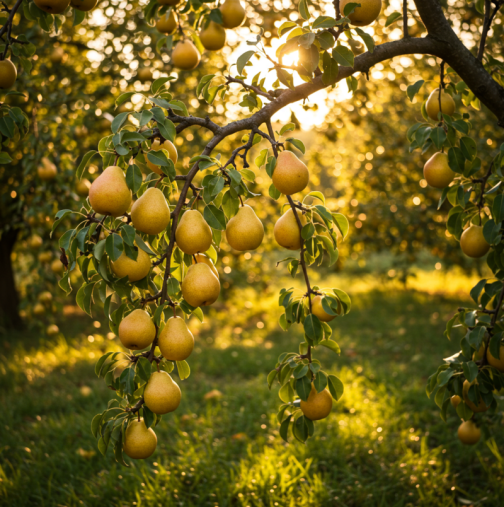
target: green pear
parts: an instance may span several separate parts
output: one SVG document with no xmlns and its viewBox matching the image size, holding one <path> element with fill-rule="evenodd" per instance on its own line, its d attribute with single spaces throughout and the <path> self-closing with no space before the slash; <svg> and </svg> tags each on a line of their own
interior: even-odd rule
<svg viewBox="0 0 504 507">
<path fill-rule="evenodd" d="M 151 268 L 151 263 L 149 255 L 141 249 L 138 249 L 138 255 L 136 261 L 130 258 L 123 252 L 117 260 L 111 262 L 111 268 L 113 272 L 117 277 L 121 278 L 128 276 L 130 282 L 134 282 L 142 279 L 148 274 Z"/>
<path fill-rule="evenodd" d="M 168 413 L 177 409 L 181 400 L 181 391 L 179 387 L 167 372 L 162 371 L 158 372 L 154 372 L 151 376 L 144 391 L 144 401 L 146 406 L 154 413 L 160 415 Z"/>
<path fill-rule="evenodd" d="M 139 231 L 151 235 L 156 235 L 165 230 L 170 221 L 170 210 L 163 192 L 157 188 L 149 188 L 133 205 L 131 211 L 131 217 L 133 226 Z"/>
<path fill-rule="evenodd" d="M 301 248 L 301 239 L 300 230 L 293 212 L 292 208 L 289 208 L 277 221 L 274 227 L 274 235 L 275 239 L 279 245 L 290 250 L 297 250 Z M 306 225 L 306 219 L 301 212 L 296 212 L 299 218 L 302 226 Z"/>
<path fill-rule="evenodd" d="M 123 445 L 123 449 L 127 456 L 133 459 L 145 459 L 151 456 L 155 451 L 157 444 L 157 438 L 152 428 L 147 428 L 143 419 L 137 420 L 131 420 L 126 428 Z"/>
<path fill-rule="evenodd" d="M 132 195 L 130 190 L 127 185 L 123 170 L 117 166 L 108 166 L 103 172 L 92 184 L 89 190 L 89 201 L 93 209 L 98 213 L 115 217 L 121 216 L 127 211 L 131 204 Z"/>
<path fill-rule="evenodd" d="M 118 331 L 120 341 L 127 349 L 134 350 L 140 350 L 145 348 L 152 344 L 156 335 L 156 328 L 149 313 L 141 309 L 136 309 L 124 318 L 120 323 Z"/>
<path fill-rule="evenodd" d="M 292 195 L 305 189 L 309 180 L 309 173 L 305 164 L 291 151 L 283 151 L 278 155 L 276 167 L 273 172 L 272 179 L 274 186 L 281 192 L 286 195 Z"/>
<path fill-rule="evenodd" d="M 194 336 L 190 331 L 184 319 L 179 317 L 171 317 L 166 323 L 159 336 L 158 346 L 164 358 L 171 361 L 181 361 L 187 359 L 190 355 L 194 347 Z"/>
<path fill-rule="evenodd" d="M 226 229 L 226 237 L 229 244 L 234 249 L 239 251 L 254 250 L 260 246 L 264 237 L 264 228 L 262 223 L 257 216 L 252 208 L 248 205 L 243 205 L 238 211 L 236 215 L 229 220 Z"/>
<path fill-rule="evenodd" d="M 176 231 L 176 238 L 177 246 L 186 254 L 193 255 L 199 252 L 203 253 L 210 248 L 212 241 L 212 231 L 210 227 L 206 222 L 200 212 L 196 210 L 187 210 L 181 218 Z"/>
<path fill-rule="evenodd" d="M 238 27 L 242 25 L 246 17 L 246 13 L 244 8 L 239 0 L 225 0 L 225 2 L 220 6 L 220 10 L 222 15 L 224 27 L 230 29 Z"/>
<path fill-rule="evenodd" d="M 182 283 L 182 293 L 185 300 L 193 307 L 206 306 L 210 305 L 216 301 L 220 293 L 220 283 L 218 279 L 207 264 L 203 263 L 198 263 L 190 266 Z"/>
</svg>

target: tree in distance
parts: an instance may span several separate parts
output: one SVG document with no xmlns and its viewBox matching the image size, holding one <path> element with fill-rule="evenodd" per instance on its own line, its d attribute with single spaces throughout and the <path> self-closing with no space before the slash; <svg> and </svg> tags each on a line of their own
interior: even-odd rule
<svg viewBox="0 0 504 507">
<path fill-rule="evenodd" d="M 163 192 L 157 188 L 152 187 L 147 189 L 137 201 L 135 201 L 131 209 L 131 218 L 133 226 L 139 231 L 151 235 L 156 235 L 165 230 L 170 221 L 170 210 Z"/>
<path fill-rule="evenodd" d="M 155 338 L 156 334 L 156 328 L 149 313 L 141 309 L 136 309 L 126 316 L 121 322 L 118 329 L 119 338 L 124 347 L 130 350 L 141 350 L 151 345 Z"/>
<path fill-rule="evenodd" d="M 381 0 L 340 0 L 340 10 L 343 16 L 345 6 L 349 3 L 356 3 L 360 4 L 360 7 L 356 7 L 353 13 L 348 16 L 351 22 L 355 26 L 367 26 L 374 22 L 378 17 L 381 11 L 382 4 Z"/>
<path fill-rule="evenodd" d="M 434 121 L 438 121 L 438 115 L 440 111 L 439 102 L 439 89 L 435 89 L 430 95 L 427 101 L 426 106 L 426 111 L 428 116 Z M 441 94 L 441 107 L 442 113 L 451 116 L 454 114 L 456 106 L 452 96 L 443 90 Z"/>
<path fill-rule="evenodd" d="M 317 294 L 312 301 L 312 313 L 319 318 L 320 321 L 325 322 L 329 322 L 333 320 L 336 316 L 330 314 L 326 312 L 322 305 L 323 296 Z M 338 301 L 338 313 L 340 310 L 341 306 Z"/>
<path fill-rule="evenodd" d="M 500 344 L 499 354 L 499 358 L 495 358 L 491 353 L 489 348 L 488 347 L 487 354 L 487 360 L 489 364 L 498 370 L 502 372 L 504 372 L 504 344 Z"/>
<path fill-rule="evenodd" d="M 57 174 L 57 169 L 54 163 L 50 161 L 47 157 L 42 157 L 41 162 L 37 169 L 37 173 L 39 178 L 44 181 L 49 181 L 55 178 Z"/>
<path fill-rule="evenodd" d="M 448 186 L 452 182 L 456 175 L 451 169 L 448 162 L 448 157 L 446 153 L 438 152 L 433 155 L 426 163 L 423 170 L 424 178 L 431 187 L 442 189 Z"/>
<path fill-rule="evenodd" d="M 264 227 L 254 211 L 250 206 L 246 204 L 240 207 L 236 215 L 230 219 L 226 227 L 226 239 L 230 246 L 236 250 L 240 251 L 255 250 L 261 245 L 264 237 Z"/>
<path fill-rule="evenodd" d="M 76 187 L 75 185 L 75 190 L 78 195 L 82 197 L 87 197 L 89 194 L 89 190 L 91 186 L 91 182 L 88 179 L 84 178 L 77 182 Z"/>
<path fill-rule="evenodd" d="M 159 335 L 158 344 L 160 351 L 164 358 L 170 361 L 181 361 L 187 359 L 193 351 L 194 345 L 194 337 L 183 318 L 175 316 L 167 320 L 165 326 Z"/>
<path fill-rule="evenodd" d="M 140 67 L 137 72 L 137 76 L 140 82 L 144 83 L 145 82 L 154 80 L 153 79 L 153 73 L 151 68 L 149 67 Z"/>
<path fill-rule="evenodd" d="M 282 152 L 278 156 L 276 166 L 273 172 L 272 179 L 274 186 L 282 193 L 289 196 L 305 189 L 309 180 L 309 173 L 306 165 L 292 152 L 287 150 Z"/>
<path fill-rule="evenodd" d="M 472 258 L 480 258 L 487 254 L 490 248 L 490 244 L 485 240 L 483 233 L 483 226 L 471 225 L 466 229 L 464 231 L 461 236 L 460 243 L 461 248 L 464 254 Z"/>
<path fill-rule="evenodd" d="M 176 21 L 174 10 L 172 9 L 169 14 L 166 13 L 159 18 L 156 23 L 156 28 L 160 33 L 164 34 L 169 35 L 173 33 L 177 27 L 177 19 Z"/>
<path fill-rule="evenodd" d="M 124 437 L 123 449 L 127 456 L 133 459 L 145 459 L 151 456 L 155 451 L 157 444 L 157 438 L 155 433 L 152 428 L 147 428 L 144 422 L 143 417 L 139 420 L 131 420 L 126 429 Z"/>
<path fill-rule="evenodd" d="M 121 278 L 128 276 L 129 281 L 132 282 L 143 279 L 149 272 L 151 268 L 151 262 L 148 254 L 141 249 L 138 249 L 138 256 L 136 261 L 130 258 L 123 252 L 117 260 L 111 262 L 111 268 L 113 272 L 117 277 Z"/>
<path fill-rule="evenodd" d="M 453 407 L 456 408 L 460 404 L 462 400 L 460 396 L 456 395 L 453 395 L 450 399 L 450 401 Z"/>
<path fill-rule="evenodd" d="M 222 15 L 223 21 L 223 27 L 230 29 L 235 28 L 241 26 L 245 20 L 246 14 L 245 9 L 239 0 L 225 0 L 225 2 L 220 6 L 220 10 Z"/>
<path fill-rule="evenodd" d="M 212 241 L 212 230 L 198 210 L 189 210 L 184 213 L 176 230 L 176 242 L 178 247 L 187 255 L 192 255 L 205 252 L 210 248 Z"/>
<path fill-rule="evenodd" d="M 83 12 L 88 12 L 92 10 L 96 5 L 98 1 L 99 0 L 71 0 L 70 5 L 74 8 Z"/>
<path fill-rule="evenodd" d="M 226 32 L 223 26 L 211 20 L 201 31 L 199 35 L 200 40 L 204 48 L 211 51 L 217 51 L 223 48 L 226 42 Z"/>
<path fill-rule="evenodd" d="M 41 237 L 39 235 L 35 234 L 31 236 L 28 242 L 30 248 L 33 249 L 37 249 L 41 247 L 43 243 L 43 241 Z"/>
<path fill-rule="evenodd" d="M 155 139 L 152 143 L 151 147 L 151 151 L 158 151 L 162 149 L 166 150 L 168 152 L 170 160 L 175 164 L 177 163 L 178 157 L 177 149 L 170 140 L 165 140 L 161 145 L 159 139 Z M 147 165 L 150 170 L 160 175 L 164 174 L 160 166 L 157 165 L 148 160 L 146 156 Z"/>
<path fill-rule="evenodd" d="M 182 293 L 185 300 L 193 307 L 207 306 L 213 304 L 217 299 L 220 293 L 220 283 L 218 279 L 207 264 L 203 263 L 198 263 L 190 266 L 182 282 Z"/>
<path fill-rule="evenodd" d="M 70 4 L 70 0 L 34 0 L 35 5 L 44 11 L 50 14 L 59 14 L 63 13 Z"/>
<path fill-rule="evenodd" d="M 132 194 L 127 185 L 123 170 L 117 166 L 109 166 L 103 172 L 92 184 L 89 191 L 89 201 L 95 212 L 104 215 L 109 215 L 116 217 L 123 215 L 131 205 Z"/>
<path fill-rule="evenodd" d="M 274 227 L 274 235 L 275 239 L 279 245 L 290 250 L 297 250 L 301 248 L 301 238 L 297 222 L 292 208 L 289 208 L 277 221 Z M 302 213 L 297 213 L 302 226 L 306 225 L 306 219 Z"/>
<path fill-rule="evenodd" d="M 181 399 L 181 391 L 179 387 L 167 372 L 161 371 L 152 374 L 144 390 L 144 398 L 145 404 L 154 414 L 163 415 L 175 411 L 179 406 Z"/>
<path fill-rule="evenodd" d="M 477 407 L 469 398 L 468 393 L 471 386 L 475 382 L 477 385 L 478 383 L 476 379 L 472 384 L 466 379 L 463 384 L 463 397 L 466 404 L 473 412 L 486 412 L 489 408 L 480 396 L 479 401 Z"/>
<path fill-rule="evenodd" d="M 464 444 L 469 445 L 474 445 L 480 440 L 481 436 L 481 431 L 476 425 L 474 421 L 470 420 L 461 423 L 459 427 L 457 432 L 459 440 Z"/>
<path fill-rule="evenodd" d="M 191 40 L 186 39 L 178 42 L 173 50 L 172 55 L 172 62 L 173 66 L 178 68 L 182 70 L 191 70 L 195 69 L 201 60 L 201 56 L 198 50 Z"/>
<path fill-rule="evenodd" d="M 207 264 L 210 268 L 213 274 L 219 279 L 219 275 L 215 265 L 214 264 L 210 258 L 204 254 L 203 254 L 198 253 L 193 256 L 193 260 L 192 263 L 194 264 L 199 263 L 203 263 Z"/>
<path fill-rule="evenodd" d="M 313 421 L 321 420 L 327 417 L 331 411 L 332 407 L 332 398 L 327 388 L 318 393 L 312 382 L 310 393 L 306 402 L 301 399 L 300 407 L 305 417 Z"/>
<path fill-rule="evenodd" d="M 0 89 L 6 89 L 11 88 L 14 84 L 17 78 L 17 71 L 16 67 L 11 60 L 5 59 L 0 61 Z"/>
</svg>

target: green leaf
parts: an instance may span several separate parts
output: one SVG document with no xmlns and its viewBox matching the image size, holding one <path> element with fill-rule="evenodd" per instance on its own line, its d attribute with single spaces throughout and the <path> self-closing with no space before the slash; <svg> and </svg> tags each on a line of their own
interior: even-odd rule
<svg viewBox="0 0 504 507">
<path fill-rule="evenodd" d="M 338 213 L 332 213 L 332 215 L 333 221 L 336 226 L 340 232 L 343 238 L 344 239 L 345 239 L 348 233 L 349 229 L 349 222 L 345 215 Z"/>
<path fill-rule="evenodd" d="M 318 317 L 312 314 L 306 316 L 304 323 L 304 330 L 306 334 L 309 338 L 315 342 L 317 342 L 323 338 L 322 326 Z"/>
<path fill-rule="evenodd" d="M 337 354 L 339 355 L 341 352 L 341 350 L 337 342 L 327 339 L 329 340 L 324 340 L 320 341 L 319 345 L 323 346 L 331 350 Z"/>
<path fill-rule="evenodd" d="M 303 19 L 306 20 L 310 19 L 310 12 L 309 12 L 307 0 L 301 0 L 298 7 L 299 11 L 300 14 Z"/>
<path fill-rule="evenodd" d="M 402 18 L 402 14 L 398 12 L 394 12 L 388 16 L 386 20 L 385 27 L 387 27 L 389 26 L 400 18 Z"/>
<path fill-rule="evenodd" d="M 312 25 L 313 30 L 314 29 L 325 28 L 331 28 L 335 26 L 336 25 L 336 21 L 333 17 L 327 16 L 319 16 L 319 17 L 315 19 Z"/>
<path fill-rule="evenodd" d="M 177 369 L 180 379 L 183 380 L 187 379 L 190 375 L 190 367 L 188 363 L 184 360 L 185 361 L 176 361 Z"/>
<path fill-rule="evenodd" d="M 344 386 L 340 379 L 337 377 L 333 375 L 329 375 L 328 378 L 328 387 L 332 397 L 337 401 L 341 398 L 344 392 Z"/>
<path fill-rule="evenodd" d="M 327 387 L 328 383 L 328 378 L 327 374 L 321 371 L 319 371 L 316 375 L 314 379 L 313 384 L 318 393 L 322 391 Z"/>
<path fill-rule="evenodd" d="M 242 54 L 237 60 L 237 70 L 239 75 L 242 75 L 243 70 L 246 65 L 254 54 L 256 53 L 253 49 Z"/>
<path fill-rule="evenodd" d="M 122 237 L 115 233 L 111 233 L 106 239 L 105 244 L 105 250 L 112 261 L 116 261 L 120 257 L 124 250 L 123 241 Z"/>
<path fill-rule="evenodd" d="M 450 168 L 455 172 L 460 174 L 464 174 L 465 162 L 465 158 L 463 153 L 461 149 L 457 147 L 451 147 L 448 151 L 448 160 Z"/>
<path fill-rule="evenodd" d="M 264 149 L 260 152 L 259 156 L 257 156 L 254 162 L 257 167 L 260 168 L 266 163 L 269 150 L 268 149 Z"/>
<path fill-rule="evenodd" d="M 282 423 L 280 426 L 279 432 L 282 439 L 286 442 L 288 442 L 288 431 L 291 419 L 292 419 L 292 415 L 289 415 Z"/>
<path fill-rule="evenodd" d="M 97 362 L 95 366 L 95 373 L 99 378 L 100 376 L 100 372 L 105 362 L 113 353 L 114 352 L 109 352 L 105 354 L 97 361 Z"/>
<path fill-rule="evenodd" d="M 111 129 L 114 134 L 118 132 L 118 131 L 126 121 L 130 112 L 123 112 L 116 116 L 112 122 Z"/>
<path fill-rule="evenodd" d="M 354 55 L 352 51 L 344 46 L 339 45 L 333 49 L 332 54 L 337 63 L 343 67 L 349 67 L 353 68 L 354 64 Z"/>
<path fill-rule="evenodd" d="M 215 206 L 209 203 L 204 209 L 203 215 L 206 221 L 213 229 L 220 230 L 226 230 L 226 219 L 223 211 L 219 209 Z"/>
<path fill-rule="evenodd" d="M 141 357 L 137 360 L 135 368 L 137 375 L 143 380 L 147 382 L 150 378 L 151 374 L 151 364 L 147 358 L 145 357 Z"/>
<path fill-rule="evenodd" d="M 293 138 L 287 138 L 286 141 L 287 142 L 291 143 L 292 145 L 304 154 L 306 150 L 303 142 L 297 139 Z"/>
<path fill-rule="evenodd" d="M 297 379 L 295 384 L 296 388 L 296 392 L 300 398 L 304 401 L 307 401 L 311 390 L 311 383 L 308 377 L 304 376 L 302 377 Z"/>
<path fill-rule="evenodd" d="M 86 153 L 82 159 L 77 169 L 76 170 L 76 178 L 80 180 L 81 179 L 85 169 L 90 161 L 94 155 L 98 153 L 97 151 L 93 150 L 91 150 Z"/>
</svg>

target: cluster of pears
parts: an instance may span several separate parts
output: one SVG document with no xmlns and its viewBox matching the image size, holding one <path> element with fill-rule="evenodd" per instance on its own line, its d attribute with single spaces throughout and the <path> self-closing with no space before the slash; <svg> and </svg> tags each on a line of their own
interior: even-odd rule
<svg viewBox="0 0 504 507">
<path fill-rule="evenodd" d="M 35 5 L 45 12 L 52 14 L 61 14 L 71 5 L 74 9 L 79 10 L 85 12 L 91 11 L 97 4 L 98 0 L 34 0 Z"/>
<path fill-rule="evenodd" d="M 223 48 L 226 43 L 226 29 L 232 29 L 241 26 L 245 20 L 246 12 L 240 0 L 227 0 L 219 7 L 222 17 L 222 24 L 217 23 L 209 19 L 205 19 L 199 34 L 199 39 L 202 45 L 206 50 L 213 51 L 217 51 Z M 201 59 L 201 55 L 197 48 L 191 40 L 184 38 L 175 45 L 172 54 L 172 64 L 177 68 L 184 70 L 192 70 L 197 67 Z M 161 33 L 169 35 L 174 33 L 178 25 L 178 15 L 175 8 L 172 8 L 159 18 L 156 24 L 156 29 Z M 158 4 L 174 6 L 178 4 L 178 0 L 158 0 Z"/>
</svg>

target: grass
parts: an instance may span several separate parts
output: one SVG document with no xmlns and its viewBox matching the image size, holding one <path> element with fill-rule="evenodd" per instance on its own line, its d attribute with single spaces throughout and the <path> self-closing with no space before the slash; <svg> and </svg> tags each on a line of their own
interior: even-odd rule
<svg viewBox="0 0 504 507">
<path fill-rule="evenodd" d="M 346 392 L 327 420 L 316 424 L 316 435 L 305 445 L 294 442 L 287 445 L 279 438 L 275 409 L 280 403 L 276 393 L 268 390 L 264 379 L 282 351 L 295 349 L 300 338 L 295 330 L 283 334 L 276 323 L 279 313 L 275 300 L 278 287 L 273 287 L 258 295 L 252 287 L 216 307 L 202 325 L 190 322 L 198 344 L 190 360 L 192 375 L 180 384 L 184 396 L 180 408 L 157 426 L 158 449 L 151 459 L 124 468 L 116 464 L 111 455 L 101 457 L 89 429 L 93 414 L 101 412 L 112 395 L 94 375 L 93 364 L 103 351 L 117 347 L 117 340 L 108 339 L 106 330 L 85 317 L 69 314 L 60 325 L 63 333 L 59 338 L 40 338 L 36 333 L 7 336 L 0 359 L 0 501 L 7 506 L 244 506 L 411 506 L 500 505 L 504 496 L 504 461 L 499 452 L 504 444 L 504 435 L 494 428 L 495 440 L 466 448 L 456 439 L 457 418 L 453 410 L 446 426 L 439 417 L 437 407 L 425 395 L 425 381 L 441 360 L 456 351 L 457 345 L 442 338 L 445 322 L 462 301 L 458 290 L 469 291 L 471 281 L 457 275 L 450 284 L 439 274 L 423 274 L 414 283 L 414 290 L 407 292 L 392 284 L 383 286 L 364 279 L 356 283 L 340 278 L 336 284 L 352 293 L 354 306 L 350 315 L 334 322 L 335 338 L 343 349 L 340 357 L 328 351 L 315 353 L 329 371 L 342 378 Z M 223 395 L 205 399 L 205 395 L 217 388 Z M 442 291 L 451 284 L 458 294 Z"/>
</svg>

